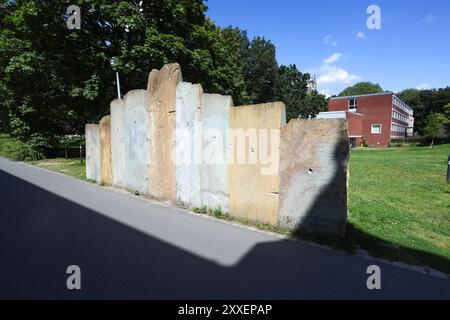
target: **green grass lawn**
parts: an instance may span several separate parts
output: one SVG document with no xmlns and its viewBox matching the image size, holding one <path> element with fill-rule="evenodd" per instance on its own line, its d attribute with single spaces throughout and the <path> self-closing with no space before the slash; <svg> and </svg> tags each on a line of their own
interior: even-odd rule
<svg viewBox="0 0 450 320">
<path fill-rule="evenodd" d="M 57 172 L 71 176 L 82 180 L 87 181 L 86 177 L 85 162 L 81 163 L 79 158 L 70 159 L 58 158 L 53 159 L 46 159 L 35 161 L 28 162 L 28 163 L 38 167 Z"/>
<path fill-rule="evenodd" d="M 359 149 L 352 151 L 350 165 L 349 219 L 350 223 L 346 241 L 348 245 L 354 246 L 359 245 L 373 255 L 416 264 L 423 264 L 450 274 L 450 184 L 446 184 L 447 157 L 450 152 L 450 144 L 437 146 L 433 149 L 417 147 L 382 149 Z"/>
</svg>

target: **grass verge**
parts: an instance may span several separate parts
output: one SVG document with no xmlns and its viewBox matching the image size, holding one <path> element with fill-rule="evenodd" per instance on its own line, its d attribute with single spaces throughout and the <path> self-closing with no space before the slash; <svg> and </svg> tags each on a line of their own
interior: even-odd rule
<svg viewBox="0 0 450 320">
<path fill-rule="evenodd" d="M 86 178 L 86 169 L 85 162 L 81 163 L 79 159 L 72 159 L 57 158 L 53 159 L 45 159 L 36 161 L 26 162 L 32 165 L 45 169 L 68 175 L 76 178 L 81 180 L 88 181 Z"/>
<path fill-rule="evenodd" d="M 349 219 L 349 226 L 345 243 L 349 247 L 360 247 L 368 251 L 371 255 L 397 261 L 402 261 L 414 264 L 425 265 L 450 274 L 450 184 L 446 184 L 447 157 L 450 152 L 450 145 L 446 144 L 431 149 L 424 147 L 409 147 L 385 149 L 357 149 L 352 152 L 350 164 Z"/>
</svg>

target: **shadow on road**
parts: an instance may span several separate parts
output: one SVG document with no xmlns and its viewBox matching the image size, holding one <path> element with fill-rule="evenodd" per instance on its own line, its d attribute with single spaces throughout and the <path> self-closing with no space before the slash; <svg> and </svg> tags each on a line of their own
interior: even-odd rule
<svg viewBox="0 0 450 320">
<path fill-rule="evenodd" d="M 383 290 L 376 292 L 366 289 L 366 267 L 372 263 L 359 258 L 288 240 L 281 240 L 257 245 L 233 267 L 224 267 L 175 247 L 156 238 L 119 223 L 85 207 L 56 195 L 0 170 L 1 215 L 0 232 L 0 298 L 68 299 L 96 298 L 183 299 L 267 299 L 334 298 L 438 298 L 450 297 L 450 285 L 447 281 L 396 268 L 388 265 L 383 267 Z M 66 267 L 74 264 L 81 267 L 82 291 L 69 291 L 66 287 Z"/>
</svg>

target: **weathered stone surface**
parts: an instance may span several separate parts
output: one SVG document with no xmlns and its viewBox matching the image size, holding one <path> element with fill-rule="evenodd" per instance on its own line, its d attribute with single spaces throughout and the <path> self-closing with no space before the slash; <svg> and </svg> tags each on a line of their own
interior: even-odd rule
<svg viewBox="0 0 450 320">
<path fill-rule="evenodd" d="M 148 162 L 148 142 L 147 135 L 148 133 L 147 90 L 134 90 L 127 93 L 124 98 L 113 101 L 111 105 L 112 128 L 111 132 L 112 148 L 112 153 L 113 185 L 127 189 L 131 191 L 136 191 L 143 195 L 147 195 L 148 177 L 148 172 L 147 168 Z"/>
<path fill-rule="evenodd" d="M 315 236 L 338 239 L 344 236 L 347 217 L 347 179 L 349 152 L 349 140 L 346 119 L 320 119 L 310 120 L 294 119 L 286 126 L 282 128 L 280 152 L 280 188 L 279 211 L 279 224 L 286 227 L 296 228 L 299 233 Z"/>
<path fill-rule="evenodd" d="M 107 185 L 112 185 L 112 178 L 111 155 L 111 116 L 106 116 L 101 119 L 99 125 L 100 135 L 101 157 L 101 173 L 100 178 L 101 182 Z"/>
<path fill-rule="evenodd" d="M 201 207 L 201 181 L 200 174 L 202 163 L 202 100 L 203 90 L 201 85 L 181 82 L 177 85 L 176 106 L 176 179 L 177 201 L 195 207 Z"/>
<path fill-rule="evenodd" d="M 231 108 L 233 107 L 233 99 L 229 96 L 224 96 L 216 94 L 203 94 L 202 105 L 203 131 L 202 135 L 203 157 L 203 163 L 201 167 L 201 194 L 202 204 L 210 208 L 221 208 L 223 212 L 229 212 L 228 175 L 228 158 L 229 160 L 228 147 L 229 143 L 228 138 L 229 120 Z"/>
<path fill-rule="evenodd" d="M 112 179 L 112 184 L 117 187 L 126 188 L 126 180 L 127 180 L 125 168 L 125 148 L 124 137 L 125 125 L 124 118 L 126 109 L 125 100 L 121 99 L 117 99 L 112 101 L 110 106 L 111 120 L 111 145 Z"/>
<path fill-rule="evenodd" d="M 230 149 L 230 164 L 228 170 L 228 185 L 230 214 L 236 216 L 264 223 L 276 224 L 278 215 L 279 171 L 279 155 L 280 129 L 286 122 L 285 105 L 279 102 L 265 104 L 235 107 L 230 110 L 230 129 L 233 130 L 229 137 Z M 256 134 L 256 140 L 249 138 L 242 149 L 242 142 L 235 138 L 233 132 L 238 134 L 246 133 L 248 137 Z M 245 164 L 238 159 L 245 154 Z M 267 149 L 264 143 L 264 137 L 267 141 Z"/>
<path fill-rule="evenodd" d="M 86 154 L 86 175 L 87 179 L 95 180 L 100 183 L 101 153 L 99 128 L 99 124 L 85 124 Z"/>
<path fill-rule="evenodd" d="M 176 109 L 176 88 L 178 83 L 182 81 L 181 68 L 177 63 L 164 66 L 161 70 L 152 70 L 149 76 L 147 90 L 148 96 L 149 115 L 148 136 L 149 140 L 148 149 L 148 194 L 153 197 L 172 200 L 176 200 L 176 166 L 173 157 L 175 147 Z"/>
<path fill-rule="evenodd" d="M 200 85 L 182 83 L 180 67 L 177 63 L 150 72 L 147 90 L 136 90 L 129 92 L 126 96 L 111 103 L 111 117 L 104 117 L 99 125 L 86 125 L 87 171 L 88 178 L 158 198 L 180 201 L 194 207 L 205 205 L 211 209 L 219 207 L 232 215 L 263 223 L 275 224 L 296 229 L 301 233 L 330 238 L 339 238 L 344 235 L 347 215 L 347 169 L 349 150 L 346 120 L 295 120 L 286 125 L 285 105 L 279 102 L 257 105 L 234 107 L 231 97 L 204 93 Z"/>
</svg>

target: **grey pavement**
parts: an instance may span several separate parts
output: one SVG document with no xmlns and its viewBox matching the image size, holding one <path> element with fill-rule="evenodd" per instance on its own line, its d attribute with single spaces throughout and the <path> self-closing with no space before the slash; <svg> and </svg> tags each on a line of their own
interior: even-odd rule
<svg viewBox="0 0 450 320">
<path fill-rule="evenodd" d="M 197 216 L 167 205 L 134 197 L 24 164 L 0 158 L 0 299 L 106 299 L 337 299 L 450 299 L 450 281 L 385 264 L 380 264 L 382 289 L 373 291 L 366 289 L 367 268 L 375 262 L 305 243 L 282 238 L 204 217 Z M 68 290 L 66 286 L 66 267 L 77 264 L 81 269 L 81 290 Z"/>
</svg>

